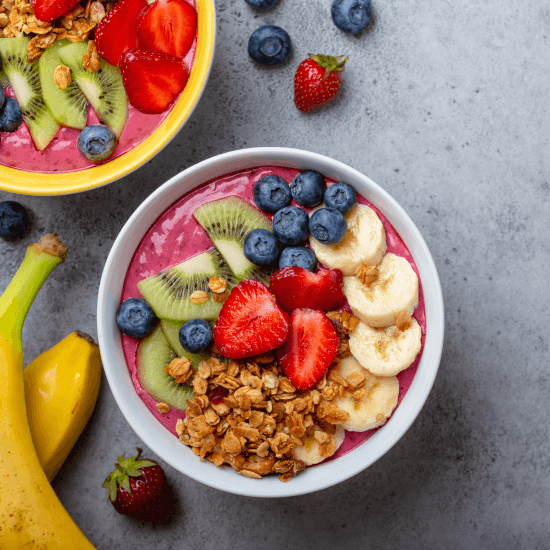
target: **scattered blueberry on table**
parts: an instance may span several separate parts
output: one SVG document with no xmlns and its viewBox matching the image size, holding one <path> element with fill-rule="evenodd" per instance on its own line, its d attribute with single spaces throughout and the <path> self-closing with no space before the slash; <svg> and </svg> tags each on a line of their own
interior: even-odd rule
<svg viewBox="0 0 550 550">
<path fill-rule="evenodd" d="M 283 207 L 290 205 L 292 198 L 290 189 L 286 181 L 282 177 L 271 175 L 262 178 L 254 185 L 253 194 L 253 199 L 257 207 L 266 212 L 274 214 Z"/>
<path fill-rule="evenodd" d="M 5 240 L 11 242 L 24 236 L 28 231 L 30 227 L 30 223 L 28 214 L 24 206 L 17 202 L 13 201 L 0 202 L 0 237 Z"/>
<path fill-rule="evenodd" d="M 181 344 L 184 349 L 191 353 L 198 353 L 206 349 L 213 342 L 213 334 L 211 326 L 207 322 L 200 318 L 196 318 L 189 321 L 182 325 L 179 331 L 179 339 Z"/>
<path fill-rule="evenodd" d="M 311 215 L 309 223 L 309 229 L 313 237 L 319 242 L 326 245 L 333 245 L 342 241 L 346 235 L 347 229 L 347 223 L 342 213 L 338 209 L 328 207 L 317 210 Z"/>
<path fill-rule="evenodd" d="M 359 33 L 368 23 L 372 15 L 372 5 L 370 0 L 334 0 L 331 10 L 332 19 L 335 25 L 344 32 L 354 34 Z"/>
<path fill-rule="evenodd" d="M 268 24 L 260 27 L 250 35 L 248 46 L 248 52 L 250 57 L 255 61 L 261 64 L 270 66 L 278 64 L 284 61 L 289 57 L 292 45 L 290 37 L 284 29 L 275 25 Z"/>
<path fill-rule="evenodd" d="M 278 0 L 245 0 L 249 5 L 255 8 L 262 9 L 268 8 L 271 7 L 276 4 Z"/>
<path fill-rule="evenodd" d="M 257 265 L 270 265 L 278 259 L 280 252 L 280 246 L 276 237 L 269 231 L 265 229 L 254 229 L 248 233 L 243 245 L 243 252 L 246 258 L 251 262 Z"/>
<path fill-rule="evenodd" d="M 306 247 L 287 247 L 282 252 L 279 261 L 279 268 L 290 266 L 294 266 L 303 268 L 315 273 L 317 266 L 317 259 L 312 250 Z"/>
<path fill-rule="evenodd" d="M 116 137 L 112 130 L 105 126 L 101 125 L 91 125 L 84 128 L 81 132 L 78 138 L 78 149 L 84 157 L 93 162 L 99 162 L 105 160 L 111 156 L 114 151 L 116 144 Z"/>
<path fill-rule="evenodd" d="M 325 206 L 339 210 L 343 214 L 345 214 L 351 210 L 356 202 L 356 192 L 354 188 L 345 182 L 338 182 L 328 187 L 329 188 L 325 191 L 324 198 L 324 202 Z"/>
<path fill-rule="evenodd" d="M 273 233 L 282 245 L 289 246 L 298 245 L 307 239 L 309 232 L 309 218 L 306 212 L 302 209 L 291 205 L 281 209 L 274 215 L 272 225 Z"/>
<path fill-rule="evenodd" d="M 116 315 L 117 325 L 121 332 L 131 337 L 140 339 L 149 335 L 156 326 L 158 319 L 151 307 L 143 298 L 134 297 L 126 300 L 120 305 Z"/>
</svg>

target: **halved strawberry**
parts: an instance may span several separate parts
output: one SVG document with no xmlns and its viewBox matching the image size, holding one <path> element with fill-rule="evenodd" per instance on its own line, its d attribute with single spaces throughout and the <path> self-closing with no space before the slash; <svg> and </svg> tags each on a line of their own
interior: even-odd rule
<svg viewBox="0 0 550 550">
<path fill-rule="evenodd" d="M 296 309 L 290 317 L 291 326 L 288 340 L 278 353 L 279 362 L 285 374 L 298 390 L 306 390 L 312 388 L 322 377 L 337 355 L 339 348 L 339 338 L 331 322 L 323 312 L 309 309 Z"/>
<path fill-rule="evenodd" d="M 120 65 L 124 85 L 130 104 L 143 113 L 156 114 L 164 112 L 171 104 L 186 85 L 189 77 L 188 72 L 181 59 L 165 53 L 136 49 L 132 49 L 127 51 L 121 56 Z"/>
<path fill-rule="evenodd" d="M 37 19 L 44 22 L 48 22 L 61 16 L 78 3 L 78 0 L 31 0 L 31 5 Z"/>
<path fill-rule="evenodd" d="M 119 0 L 111 11 L 104 17 L 96 28 L 95 33 L 95 43 L 98 51 L 101 56 L 113 65 L 118 65 L 121 56 L 126 50 L 138 47 L 137 29 L 136 31 L 138 17 L 142 10 L 148 6 L 146 0 Z"/>
<path fill-rule="evenodd" d="M 314 273 L 300 267 L 289 266 L 278 270 L 270 277 L 270 288 L 275 295 L 282 308 L 289 313 L 296 309 L 307 308 L 316 310 L 329 311 L 337 308 L 343 304 L 344 298 L 342 289 L 343 279 L 342 273 L 339 269 L 325 270 Z"/>
<path fill-rule="evenodd" d="M 179 57 L 184 57 L 192 46 L 195 38 L 197 27 L 197 12 L 186 0 L 157 0 L 146 8 L 140 15 L 137 25 L 137 34 L 140 48 L 163 52 Z"/>
<path fill-rule="evenodd" d="M 270 351 L 282 345 L 287 340 L 289 329 L 289 317 L 277 304 L 275 297 L 264 284 L 254 280 L 245 280 L 238 284 L 231 292 L 220 312 L 213 331 L 214 342 L 224 357 L 236 359 L 254 356 Z"/>
</svg>

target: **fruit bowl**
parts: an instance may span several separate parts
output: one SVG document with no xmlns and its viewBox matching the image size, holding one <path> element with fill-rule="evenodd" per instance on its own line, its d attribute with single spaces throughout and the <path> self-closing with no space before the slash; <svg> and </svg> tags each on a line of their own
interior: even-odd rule
<svg viewBox="0 0 550 550">
<path fill-rule="evenodd" d="M 232 493 L 258 497 L 283 497 L 309 493 L 337 484 L 364 470 L 391 448 L 407 430 L 421 410 L 435 379 L 442 351 L 444 328 L 443 299 L 438 275 L 429 250 L 417 228 L 398 203 L 373 181 L 355 170 L 331 158 L 305 151 L 282 148 L 254 148 L 223 154 L 202 162 L 175 176 L 154 192 L 132 215 L 119 234 L 108 257 L 101 280 L 98 299 L 98 336 L 106 376 L 120 409 L 131 426 L 147 445 L 165 461 L 181 472 L 209 486 Z M 276 476 L 267 476 L 260 480 L 240 476 L 229 467 L 219 468 L 207 460 L 201 461 L 168 430 L 164 428 L 136 392 L 126 362 L 120 333 L 116 321 L 116 313 L 121 300 L 125 278 L 133 256 L 143 237 L 163 212 L 181 197 L 202 184 L 225 175 L 264 166 L 271 166 L 292 169 L 317 171 L 330 179 L 348 182 L 362 196 L 376 207 L 391 223 L 414 258 L 422 284 L 426 316 L 426 335 L 423 352 L 409 389 L 389 420 L 367 440 L 346 454 L 310 467 L 287 483 L 281 483 Z"/>
<path fill-rule="evenodd" d="M 206 85 L 210 72 L 213 59 L 216 26 L 214 0 L 196 0 L 198 16 L 198 25 L 196 49 L 193 64 L 188 83 L 162 122 L 139 144 L 112 160 L 99 165 L 67 172 L 50 172 L 28 171 L 7 166 L 0 164 L 0 189 L 13 193 L 35 195 L 58 195 L 74 193 L 96 188 L 114 181 L 134 171 L 163 149 L 177 134 L 191 115 Z"/>
</svg>

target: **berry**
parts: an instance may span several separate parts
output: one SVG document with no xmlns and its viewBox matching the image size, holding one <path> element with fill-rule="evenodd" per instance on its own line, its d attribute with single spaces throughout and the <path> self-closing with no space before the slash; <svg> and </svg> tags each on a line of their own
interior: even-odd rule
<svg viewBox="0 0 550 550">
<path fill-rule="evenodd" d="M 285 345 L 278 353 L 280 365 L 285 374 L 297 389 L 303 391 L 312 388 L 322 377 L 337 355 L 340 345 L 338 336 L 331 322 L 323 312 L 309 309 L 296 309 L 292 314 L 290 320 L 291 325 L 288 339 Z"/>
<path fill-rule="evenodd" d="M 317 210 L 311 215 L 309 223 L 309 229 L 313 237 L 319 242 L 326 245 L 333 245 L 342 241 L 346 235 L 347 229 L 347 223 L 342 213 L 338 209 L 328 207 Z"/>
<path fill-rule="evenodd" d="M 343 182 L 339 182 L 332 185 L 325 191 L 324 198 L 325 206 L 339 210 L 344 215 L 352 209 L 356 202 L 356 190 L 348 184 Z"/>
<path fill-rule="evenodd" d="M 359 33 L 368 23 L 372 15 L 372 6 L 370 0 L 334 0 L 331 9 L 331 13 L 334 24 L 342 31 L 348 33 Z"/>
<path fill-rule="evenodd" d="M 255 8 L 262 9 L 268 8 L 273 6 L 274 5 L 275 5 L 278 0 L 245 0 L 249 5 Z"/>
<path fill-rule="evenodd" d="M 261 64 L 270 66 L 278 64 L 286 60 L 290 54 L 292 44 L 290 37 L 286 31 L 280 27 L 268 24 L 260 27 L 250 35 L 248 46 L 248 52 L 250 57 L 255 61 Z"/>
<path fill-rule="evenodd" d="M 272 225 L 273 233 L 277 238 L 281 244 L 286 246 L 299 244 L 307 239 L 309 232 L 309 217 L 305 211 L 295 206 L 288 206 L 281 209 L 274 215 Z"/>
<path fill-rule="evenodd" d="M 48 22 L 63 15 L 79 2 L 76 0 L 31 0 L 31 4 L 33 9 L 34 14 L 39 21 Z"/>
<path fill-rule="evenodd" d="M 142 450 L 138 448 L 138 455 L 127 459 L 123 455 L 118 457 L 118 462 L 114 471 L 107 477 L 102 486 L 108 490 L 108 497 L 116 511 L 139 520 L 154 523 L 164 523 L 172 513 L 174 508 L 174 500 L 172 491 L 169 485 L 162 467 L 154 460 L 144 459 L 140 457 Z"/>
<path fill-rule="evenodd" d="M 159 320 L 147 302 L 142 298 L 134 297 L 126 300 L 119 306 L 116 317 L 118 327 L 122 333 L 134 338 L 143 338 L 150 335 Z"/>
<path fill-rule="evenodd" d="M 114 151 L 116 144 L 116 137 L 112 130 L 105 126 L 99 125 L 91 125 L 84 128 L 80 133 L 78 139 L 78 148 L 81 154 L 86 158 L 94 162 L 100 162 L 110 157 Z"/>
<path fill-rule="evenodd" d="M 20 203 L 13 201 L 0 202 L 0 238 L 10 242 L 22 237 L 27 233 L 30 227 L 30 222 L 27 211 Z"/>
<path fill-rule="evenodd" d="M 181 59 L 165 53 L 136 49 L 126 50 L 119 61 L 124 85 L 130 103 L 142 113 L 151 114 L 158 114 L 164 112 L 173 102 L 186 85 L 189 77 L 188 72 Z"/>
<path fill-rule="evenodd" d="M 253 190 L 253 200 L 258 208 L 266 212 L 273 214 L 282 208 L 290 205 L 292 198 L 291 192 L 289 186 L 285 180 L 278 176 L 270 175 L 262 178 L 255 183 Z"/>
<path fill-rule="evenodd" d="M 206 349 L 212 342 L 212 328 L 205 320 L 196 318 L 198 319 L 193 319 L 183 324 L 179 331 L 179 341 L 184 349 L 191 353 L 198 353 Z"/>
<path fill-rule="evenodd" d="M 283 250 L 279 259 L 279 268 L 283 268 L 289 266 L 296 266 L 312 272 L 315 272 L 317 268 L 317 258 L 311 249 L 304 247 L 288 247 Z"/>
<path fill-rule="evenodd" d="M 0 131 L 5 132 L 13 132 L 18 129 L 22 121 L 22 116 L 20 108 L 16 100 L 9 97 L 5 99 L 3 106 L 0 109 Z"/>
<path fill-rule="evenodd" d="M 340 92 L 342 73 L 348 58 L 343 56 L 335 57 L 310 54 L 309 58 L 302 62 L 297 69 L 294 80 L 294 101 L 297 108 L 303 112 L 308 112 L 313 111 L 333 101 Z"/>
<path fill-rule="evenodd" d="M 271 264 L 276 261 L 280 253 L 280 246 L 275 236 L 268 230 L 259 228 L 249 232 L 245 239 L 243 246 L 243 252 L 246 258 L 254 264 L 263 266 Z"/>
<path fill-rule="evenodd" d="M 217 405 L 223 402 L 223 398 L 227 396 L 229 392 L 225 387 L 218 386 L 207 394 L 209 400 L 212 405 Z"/>
<path fill-rule="evenodd" d="M 343 287 L 343 274 L 339 269 L 325 270 L 313 273 L 301 267 L 285 267 L 275 272 L 270 279 L 270 289 L 275 295 L 279 304 L 285 311 L 290 312 L 296 309 L 305 308 L 326 311 L 331 311 L 338 308 L 344 303 Z"/>
<path fill-rule="evenodd" d="M 320 174 L 314 171 L 304 171 L 296 176 L 292 182 L 290 188 L 293 199 L 299 204 L 307 208 L 312 208 L 321 204 L 325 190 L 325 186 L 324 177 Z"/>
<path fill-rule="evenodd" d="M 249 357 L 265 353 L 281 346 L 288 337 L 289 325 L 288 315 L 280 308 L 271 292 L 264 284 L 254 280 L 245 280 L 233 288 L 229 296 L 223 305 L 215 325 L 213 333 L 214 342 L 223 356 L 234 359 Z"/>
</svg>

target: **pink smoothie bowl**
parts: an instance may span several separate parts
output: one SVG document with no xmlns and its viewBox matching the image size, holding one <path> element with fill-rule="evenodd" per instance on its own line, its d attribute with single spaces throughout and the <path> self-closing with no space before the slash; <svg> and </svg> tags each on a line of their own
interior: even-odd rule
<svg viewBox="0 0 550 550">
<path fill-rule="evenodd" d="M 418 229 L 403 209 L 388 193 L 366 176 L 344 164 L 325 156 L 301 150 L 273 147 L 247 149 L 226 153 L 204 161 L 174 176 L 146 199 L 125 224 L 112 247 L 103 271 L 98 298 L 98 336 L 105 373 L 116 401 L 129 424 L 150 449 L 178 471 L 206 485 L 235 494 L 254 497 L 286 497 L 310 493 L 335 485 L 365 470 L 396 444 L 420 413 L 435 380 L 441 357 L 444 335 L 444 308 L 440 281 L 430 252 Z M 116 323 L 116 312 L 120 304 L 127 271 L 142 239 L 161 214 L 183 196 L 200 186 L 222 176 L 267 166 L 301 170 L 315 170 L 331 180 L 347 182 L 382 214 L 397 232 L 414 260 L 422 286 L 426 321 L 425 340 L 416 372 L 404 397 L 388 421 L 357 447 L 343 455 L 308 468 L 289 482 L 284 484 L 275 476 L 267 476 L 260 480 L 243 477 L 228 467 L 218 467 L 206 460 L 202 461 L 169 430 L 161 424 L 136 391 L 125 357 L 121 335 Z"/>
</svg>

